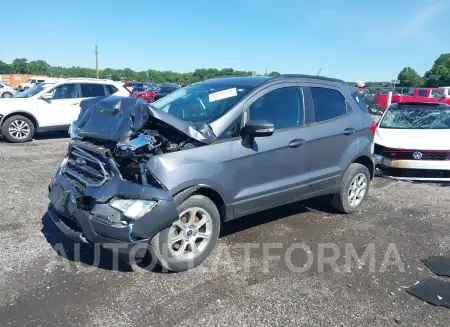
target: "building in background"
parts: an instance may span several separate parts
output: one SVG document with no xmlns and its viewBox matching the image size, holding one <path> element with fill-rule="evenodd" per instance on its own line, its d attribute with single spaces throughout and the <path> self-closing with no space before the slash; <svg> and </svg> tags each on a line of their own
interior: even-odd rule
<svg viewBox="0 0 450 327">
<path fill-rule="evenodd" d="M 8 85 L 14 88 L 18 86 L 20 84 L 24 83 L 29 79 L 34 77 L 38 78 L 39 77 L 49 78 L 45 75 L 40 75 L 20 74 L 2 74 L 4 75 L 0 75 L 0 79 L 3 83 Z"/>
</svg>

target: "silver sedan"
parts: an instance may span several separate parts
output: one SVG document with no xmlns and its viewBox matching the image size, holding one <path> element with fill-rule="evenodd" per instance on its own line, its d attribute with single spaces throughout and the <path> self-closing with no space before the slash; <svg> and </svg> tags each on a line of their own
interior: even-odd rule
<svg viewBox="0 0 450 327">
<path fill-rule="evenodd" d="M 0 83 L 0 98 L 10 98 L 14 96 L 17 92 L 15 89 L 5 84 Z"/>
</svg>

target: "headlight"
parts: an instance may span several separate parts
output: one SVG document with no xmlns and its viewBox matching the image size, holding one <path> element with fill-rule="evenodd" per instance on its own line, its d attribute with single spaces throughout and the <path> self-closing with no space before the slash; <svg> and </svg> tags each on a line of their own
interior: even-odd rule
<svg viewBox="0 0 450 327">
<path fill-rule="evenodd" d="M 110 201 L 110 206 L 122 212 L 126 216 L 133 219 L 137 219 L 141 217 L 152 210 L 152 209 L 157 203 L 156 201 L 146 200 L 122 199 L 114 199 Z"/>
</svg>

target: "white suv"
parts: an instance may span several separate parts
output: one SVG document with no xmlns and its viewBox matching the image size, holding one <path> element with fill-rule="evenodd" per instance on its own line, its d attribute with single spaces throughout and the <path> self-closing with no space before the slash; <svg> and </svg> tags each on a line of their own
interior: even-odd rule
<svg viewBox="0 0 450 327">
<path fill-rule="evenodd" d="M 18 89 L 19 91 L 23 91 L 32 87 L 37 84 L 45 82 L 47 78 L 41 77 L 33 77 L 29 79 L 24 83 L 22 83 L 18 85 Z"/>
<path fill-rule="evenodd" d="M 85 99 L 89 98 L 113 95 L 122 96 L 129 96 L 130 92 L 119 83 L 111 80 L 104 80 L 84 78 L 71 78 L 59 80 L 47 80 L 46 82 L 38 84 L 20 93 L 16 94 L 14 98 L 4 99 L 0 99 L 0 133 L 8 142 L 20 143 L 29 141 L 36 132 L 52 130 L 67 130 L 73 121 L 77 119 L 80 112 L 80 102 Z"/>
</svg>

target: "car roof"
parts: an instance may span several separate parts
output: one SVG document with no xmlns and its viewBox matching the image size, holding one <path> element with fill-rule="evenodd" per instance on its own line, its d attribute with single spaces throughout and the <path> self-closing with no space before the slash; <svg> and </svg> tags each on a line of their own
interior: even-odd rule
<svg viewBox="0 0 450 327">
<path fill-rule="evenodd" d="M 301 74 L 285 74 L 273 77 L 269 76 L 237 76 L 231 77 L 229 76 L 217 77 L 206 81 L 214 81 L 219 83 L 228 84 L 235 84 L 245 86 L 251 86 L 255 87 L 266 82 L 271 81 L 285 80 L 287 81 L 293 79 L 305 79 L 322 81 L 333 82 L 343 84 L 350 86 L 348 83 L 342 80 L 323 76 L 317 76 Z"/>
</svg>

